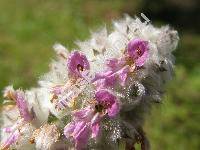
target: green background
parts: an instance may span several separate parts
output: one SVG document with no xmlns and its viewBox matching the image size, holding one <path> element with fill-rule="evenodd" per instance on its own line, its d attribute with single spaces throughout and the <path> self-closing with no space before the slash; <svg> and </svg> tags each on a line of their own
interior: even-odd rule
<svg viewBox="0 0 200 150">
<path fill-rule="evenodd" d="M 2 91 L 5 86 L 9 84 L 13 84 L 15 88 L 20 88 L 27 89 L 33 86 L 37 86 L 37 81 L 40 75 L 48 71 L 48 65 L 55 56 L 51 46 L 56 42 L 59 42 L 71 49 L 76 47 L 73 42 L 79 39 L 82 40 L 89 38 L 90 30 L 94 30 L 105 24 L 109 27 L 112 19 L 116 19 L 122 17 L 125 12 L 133 16 L 138 15 L 142 12 L 149 18 L 154 25 L 160 26 L 163 24 L 168 24 L 178 30 L 180 37 L 179 45 L 175 54 L 176 58 L 176 71 L 174 79 L 167 86 L 165 98 L 162 104 L 157 104 L 153 108 L 152 113 L 148 115 L 145 125 L 145 130 L 151 142 L 152 150 L 188 150 L 186 149 L 196 150 L 200 149 L 200 101 L 200 81 L 199 77 L 200 73 L 200 65 L 199 61 L 200 55 L 200 47 L 199 20 L 200 20 L 199 9 L 200 3 L 196 0 L 165 0 L 161 1 L 155 0 L 150 1 L 140 0 L 63 0 L 0 0 L 0 90 Z"/>
</svg>

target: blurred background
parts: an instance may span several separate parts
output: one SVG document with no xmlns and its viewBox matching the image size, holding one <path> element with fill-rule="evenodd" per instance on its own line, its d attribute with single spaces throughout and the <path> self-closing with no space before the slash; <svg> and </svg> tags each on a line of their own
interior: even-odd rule
<svg viewBox="0 0 200 150">
<path fill-rule="evenodd" d="M 2 91 L 5 86 L 9 84 L 13 84 L 15 88 L 20 88 L 27 89 L 35 85 L 36 87 L 39 76 L 48 71 L 48 65 L 51 59 L 55 57 L 51 46 L 56 42 L 59 42 L 71 49 L 75 47 L 74 41 L 78 39 L 83 40 L 89 37 L 90 29 L 94 30 L 105 24 L 109 27 L 112 19 L 117 19 L 121 17 L 126 13 L 132 16 L 136 15 L 140 16 L 140 13 L 144 13 L 151 21 L 155 25 L 160 26 L 164 24 L 168 24 L 179 32 L 180 40 L 178 48 L 174 53 L 176 57 L 176 70 L 174 80 L 168 84 L 165 99 L 162 105 L 158 104 L 154 107 L 152 112 L 148 117 L 145 124 L 145 130 L 151 142 L 152 150 L 200 150 L 200 60 L 200 1 L 196 0 L 119 0 L 26 0 L 0 0 L 0 90 Z"/>
</svg>

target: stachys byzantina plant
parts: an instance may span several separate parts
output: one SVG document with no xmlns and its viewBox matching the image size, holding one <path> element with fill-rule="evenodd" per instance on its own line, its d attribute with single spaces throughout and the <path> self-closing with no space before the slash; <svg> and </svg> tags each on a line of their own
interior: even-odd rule
<svg viewBox="0 0 200 150">
<path fill-rule="evenodd" d="M 1 129 L 1 149 L 5 150 L 10 148 L 17 149 L 75 149 L 79 150 L 86 149 L 118 149 L 120 144 L 125 146 L 125 149 L 133 149 L 136 142 L 141 144 L 141 149 L 149 149 L 149 143 L 142 129 L 144 114 L 148 112 L 151 106 L 160 101 L 164 92 L 164 87 L 167 81 L 171 79 L 173 72 L 173 67 L 174 59 L 172 52 L 176 47 L 179 39 L 176 31 L 169 28 L 168 26 L 157 28 L 150 24 L 143 23 L 137 18 L 126 17 L 118 21 L 113 22 L 114 26 L 113 30 L 109 33 L 105 27 L 92 34 L 91 39 L 83 42 L 76 42 L 79 48 L 70 52 L 63 46 L 59 44 L 53 45 L 58 57 L 59 58 L 51 63 L 50 72 L 40 78 L 38 87 L 28 90 L 14 90 L 12 86 L 6 87 L 4 91 L 5 104 L 4 104 L 1 115 L 2 124 Z"/>
</svg>

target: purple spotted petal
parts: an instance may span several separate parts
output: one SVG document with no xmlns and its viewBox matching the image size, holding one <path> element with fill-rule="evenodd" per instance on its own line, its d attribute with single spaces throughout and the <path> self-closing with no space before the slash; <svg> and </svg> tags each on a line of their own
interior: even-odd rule
<svg viewBox="0 0 200 150">
<path fill-rule="evenodd" d="M 131 40 L 128 44 L 128 55 L 135 60 L 135 62 L 136 66 L 140 66 L 139 67 L 144 65 L 145 62 L 148 57 L 148 42 L 141 39 L 135 39 Z"/>
<path fill-rule="evenodd" d="M 69 74 L 75 77 L 82 77 L 81 72 L 81 71 L 85 70 L 89 70 L 90 66 L 88 61 L 86 57 L 86 56 L 81 53 L 77 51 L 75 51 L 71 53 L 68 58 L 67 64 L 69 72 Z"/>
<path fill-rule="evenodd" d="M 117 97 L 107 90 L 103 89 L 100 90 L 95 93 L 95 98 L 99 104 L 101 104 L 104 108 L 105 109 L 107 110 L 109 118 L 110 117 L 114 117 L 118 114 L 119 110 L 119 106 L 118 102 Z"/>
<path fill-rule="evenodd" d="M 27 103 L 25 99 L 25 96 L 23 91 L 17 90 L 15 94 L 16 102 L 16 104 L 19 110 L 21 117 L 24 118 L 25 121 L 31 121 L 33 118 L 33 114 L 30 113 L 28 109 Z"/>
</svg>

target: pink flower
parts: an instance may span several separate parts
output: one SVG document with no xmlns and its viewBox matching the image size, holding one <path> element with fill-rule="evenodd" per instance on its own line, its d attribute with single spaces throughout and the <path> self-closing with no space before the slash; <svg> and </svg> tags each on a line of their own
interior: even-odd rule
<svg viewBox="0 0 200 150">
<path fill-rule="evenodd" d="M 99 89 L 109 87 L 113 87 L 115 84 L 117 80 L 116 75 L 115 73 L 114 75 L 112 71 L 106 71 L 102 73 L 98 73 L 96 74 L 94 79 L 93 82 L 96 86 L 98 90 Z"/>
<path fill-rule="evenodd" d="M 99 90 L 95 93 L 95 98 L 97 102 L 96 106 L 95 107 L 97 112 L 100 112 L 105 111 L 105 113 L 107 113 L 109 117 L 114 117 L 118 114 L 120 109 L 118 99 L 117 101 L 117 97 L 107 90 L 103 89 Z"/>
<path fill-rule="evenodd" d="M 107 64 L 106 64 L 109 70 L 111 70 L 115 72 L 119 70 L 124 66 L 125 66 L 127 62 L 126 61 L 125 57 L 121 57 L 123 58 L 114 58 L 107 60 Z"/>
<path fill-rule="evenodd" d="M 100 90 L 95 93 L 95 96 L 96 102 L 94 107 L 89 107 L 73 112 L 72 117 L 73 115 L 73 120 L 65 126 L 64 131 L 64 133 L 65 137 L 71 139 L 73 143 L 74 142 L 76 150 L 80 150 L 86 148 L 89 138 L 97 138 L 99 134 L 100 130 L 100 123 L 103 118 L 107 113 L 111 118 L 116 116 L 119 112 L 119 104 L 117 100 L 117 97 L 113 95 L 113 94 L 106 90 Z"/>
<path fill-rule="evenodd" d="M 73 121 L 67 124 L 64 129 L 64 134 L 66 138 L 70 138 L 74 143 L 77 150 L 81 150 L 85 148 L 90 137 L 92 138 L 96 138 L 97 137 L 99 133 L 99 128 L 100 116 L 97 112 L 96 114 L 95 111 L 89 107 L 73 112 Z"/>
<path fill-rule="evenodd" d="M 88 61 L 86 57 L 86 56 L 81 53 L 77 51 L 75 51 L 71 53 L 68 58 L 67 64 L 69 72 L 70 75 L 74 77 L 82 77 L 81 72 L 85 70 L 89 70 L 90 66 Z"/>
<path fill-rule="evenodd" d="M 98 90 L 99 89 L 110 87 L 114 87 L 118 82 L 121 86 L 125 86 L 126 81 L 129 73 L 130 71 L 130 66 L 126 65 L 125 66 L 121 66 L 121 69 L 118 65 L 118 67 L 114 67 L 111 69 L 109 69 L 109 70 L 102 73 L 100 73 L 96 74 L 95 79 L 94 78 L 93 82 L 96 86 Z M 118 69 L 120 70 L 117 70 Z"/>
<path fill-rule="evenodd" d="M 15 93 L 15 98 L 16 104 L 19 110 L 21 116 L 24 120 L 25 121 L 31 121 L 33 118 L 33 113 L 29 112 L 27 103 L 25 99 L 25 95 L 23 91 L 17 90 Z"/>
<path fill-rule="evenodd" d="M 12 126 L 6 127 L 3 130 L 3 132 L 8 133 L 10 134 L 6 140 L 3 143 L 0 148 L 1 149 L 8 149 L 10 146 L 11 145 L 17 142 L 17 141 L 20 137 L 21 136 L 20 132 L 20 128 L 24 126 L 27 122 L 28 123 L 34 119 L 34 117 L 33 112 L 31 112 L 29 111 L 27 102 L 25 98 L 25 93 L 23 91 L 19 90 L 15 91 L 14 90 L 13 96 L 14 94 L 13 98 L 15 101 L 19 111 L 21 118 L 22 119 L 18 119 Z"/>
<path fill-rule="evenodd" d="M 140 39 L 134 39 L 129 42 L 127 50 L 125 56 L 124 56 L 121 58 L 113 58 L 108 60 L 106 66 L 107 64 L 107 69 L 102 73 L 98 73 L 95 75 L 95 79 L 93 81 L 97 88 L 98 89 L 111 87 L 112 89 L 118 82 L 121 86 L 125 86 L 129 73 L 133 72 L 135 68 L 135 66 L 139 67 L 143 66 L 145 62 L 148 57 L 148 42 Z"/>
<path fill-rule="evenodd" d="M 147 59 L 149 53 L 148 52 L 148 42 L 141 39 L 135 39 L 131 40 L 128 44 L 128 47 L 127 52 L 130 57 L 134 59 L 136 66 L 140 66 L 139 67 L 143 66 L 145 62 Z"/>
</svg>

